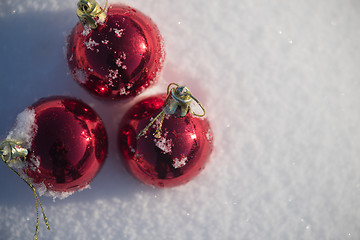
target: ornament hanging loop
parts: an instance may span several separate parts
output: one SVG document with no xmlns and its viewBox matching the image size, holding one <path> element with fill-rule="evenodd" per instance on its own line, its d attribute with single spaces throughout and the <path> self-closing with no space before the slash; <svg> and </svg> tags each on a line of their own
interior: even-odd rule
<svg viewBox="0 0 360 240">
<path fill-rule="evenodd" d="M 78 7 L 76 13 L 80 21 L 84 27 L 87 25 L 91 27 L 89 28 L 95 29 L 97 28 L 97 24 L 98 22 L 102 23 L 105 22 L 106 18 L 105 10 L 107 6 L 108 2 L 108 0 L 106 0 L 106 4 L 103 10 L 98 3 L 94 0 L 80 0 L 77 4 Z"/>
</svg>

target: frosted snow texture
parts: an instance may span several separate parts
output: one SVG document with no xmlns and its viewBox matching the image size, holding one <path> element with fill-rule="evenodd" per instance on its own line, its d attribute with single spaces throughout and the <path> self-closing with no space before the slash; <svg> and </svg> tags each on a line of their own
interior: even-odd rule
<svg viewBox="0 0 360 240">
<path fill-rule="evenodd" d="M 46 187 L 46 185 L 42 182 L 43 183 L 36 184 L 32 183 L 35 187 L 40 196 L 44 196 L 51 197 L 53 200 L 54 202 L 57 198 L 58 199 L 62 200 L 74 194 L 75 193 L 80 192 L 86 189 L 91 189 L 90 185 L 89 184 L 80 189 L 76 190 L 78 191 L 73 191 L 63 192 L 53 191 Z"/>
<path fill-rule="evenodd" d="M 11 130 L 6 138 L 7 139 L 11 140 L 20 141 L 21 142 L 23 147 L 28 149 L 31 145 L 32 140 L 37 130 L 37 126 L 35 123 L 35 110 L 31 108 L 27 108 L 19 114 L 16 118 L 16 121 L 14 126 Z"/>
<path fill-rule="evenodd" d="M 124 1 L 152 17 L 165 39 L 166 61 L 158 84 L 144 92 L 134 100 L 119 103 L 103 102 L 90 96 L 72 80 L 62 51 L 67 35 L 78 20 L 75 13 L 76 0 L 8 0 L 0 1 L 1 57 L 0 133 L 6 134 L 13 124 L 18 113 L 39 98 L 51 95 L 69 95 L 79 97 L 92 106 L 104 120 L 109 136 L 109 155 L 100 173 L 91 184 L 92 188 L 55 202 L 50 198 L 41 198 L 52 229 L 48 232 L 41 222 L 39 239 L 97 239 L 260 239 L 288 240 L 301 239 L 360 239 L 360 96 L 360 48 L 360 2 L 352 0 L 337 1 L 237 0 L 204 0 L 190 1 L 148 0 Z M 135 101 L 155 93 L 164 92 L 170 82 L 185 83 L 206 108 L 213 131 L 215 148 L 208 166 L 200 175 L 188 184 L 172 189 L 154 189 L 140 183 L 125 171 L 117 152 L 116 139 L 118 124 L 124 113 Z M 35 226 L 33 196 L 26 186 L 4 166 L 0 166 L 0 239 L 31 239 Z"/>
</svg>

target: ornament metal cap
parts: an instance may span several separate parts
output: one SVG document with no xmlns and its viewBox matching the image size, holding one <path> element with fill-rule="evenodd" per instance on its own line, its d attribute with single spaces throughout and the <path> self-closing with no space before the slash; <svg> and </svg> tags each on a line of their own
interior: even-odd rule
<svg viewBox="0 0 360 240">
<path fill-rule="evenodd" d="M 167 95 L 168 95 L 163 108 L 161 112 L 137 135 L 138 140 L 141 136 L 145 135 L 148 130 L 155 122 L 160 117 L 160 123 L 155 132 L 154 135 L 157 139 L 161 137 L 161 130 L 163 122 L 165 115 L 171 115 L 175 114 L 176 110 L 179 109 L 179 113 L 180 117 L 184 117 L 188 113 L 198 117 L 203 117 L 206 113 L 205 109 L 202 105 L 191 93 L 189 89 L 185 86 L 181 86 L 175 83 L 169 83 L 167 90 Z M 191 108 L 191 103 L 193 99 L 198 104 L 204 113 L 198 114 L 194 112 Z M 172 85 L 177 86 L 170 90 Z"/>
<path fill-rule="evenodd" d="M 17 162 L 15 161 L 20 161 L 20 159 L 26 157 L 28 154 L 28 152 L 26 148 L 21 147 L 21 142 L 16 141 L 12 140 L 4 140 L 0 145 L 0 156 L 2 160 L 6 163 Z"/>
<path fill-rule="evenodd" d="M 76 13 L 80 21 L 84 27 L 87 25 L 91 27 L 89 28 L 95 29 L 97 28 L 97 24 L 98 22 L 102 23 L 105 22 L 106 18 L 105 10 L 107 6 L 108 2 L 108 0 L 106 0 L 106 4 L 103 10 L 98 3 L 94 0 L 80 0 L 77 4 L 78 9 L 77 7 Z"/>
</svg>

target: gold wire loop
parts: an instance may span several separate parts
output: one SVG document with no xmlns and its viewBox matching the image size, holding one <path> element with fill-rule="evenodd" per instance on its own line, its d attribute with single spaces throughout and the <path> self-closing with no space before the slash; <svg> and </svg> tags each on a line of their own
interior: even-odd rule
<svg viewBox="0 0 360 240">
<path fill-rule="evenodd" d="M 192 114 L 198 117 L 202 117 L 205 116 L 206 112 L 205 108 L 203 106 L 198 99 L 197 99 L 191 94 L 190 93 L 190 97 L 199 105 L 203 112 L 203 114 L 197 114 L 193 111 L 191 111 L 191 115 Z"/>
<path fill-rule="evenodd" d="M 175 86 L 179 87 L 179 85 L 175 83 L 170 83 L 167 88 L 167 95 L 169 95 L 170 91 L 171 84 L 172 85 L 177 85 Z"/>
</svg>

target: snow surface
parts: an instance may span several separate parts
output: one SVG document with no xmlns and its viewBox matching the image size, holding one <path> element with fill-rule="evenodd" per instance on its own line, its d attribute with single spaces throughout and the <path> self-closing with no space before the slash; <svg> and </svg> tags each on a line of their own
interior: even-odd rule
<svg viewBox="0 0 360 240">
<path fill-rule="evenodd" d="M 92 188 L 75 194 L 66 199 L 53 201 L 47 197 L 40 197 L 52 228 L 49 232 L 42 221 L 40 227 L 40 239 L 215 239 L 360 239 L 360 53 L 360 1 L 310 0 L 299 1 L 277 0 L 273 1 L 257 0 L 185 0 L 181 1 L 161 0 L 123 1 L 148 15 L 156 22 L 164 38 L 167 55 L 159 83 L 133 100 L 125 102 L 104 102 L 92 97 L 72 80 L 63 51 L 66 37 L 78 20 L 75 12 L 76 0 L 0 0 L 0 46 L 1 106 L 0 131 L 2 138 L 6 137 L 18 114 L 39 98 L 54 95 L 66 95 L 79 97 L 92 106 L 104 120 L 109 136 L 109 155 L 103 168 L 91 184 Z M 170 82 L 185 83 L 206 108 L 213 129 L 215 148 L 208 165 L 201 175 L 186 185 L 170 189 L 154 189 L 140 183 L 125 170 L 116 148 L 116 131 L 124 112 L 136 101 L 146 96 L 165 91 Z M 0 239 L 31 239 L 35 229 L 35 210 L 33 196 L 26 185 L 4 165 L 0 163 Z"/>
</svg>

